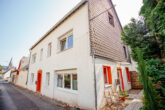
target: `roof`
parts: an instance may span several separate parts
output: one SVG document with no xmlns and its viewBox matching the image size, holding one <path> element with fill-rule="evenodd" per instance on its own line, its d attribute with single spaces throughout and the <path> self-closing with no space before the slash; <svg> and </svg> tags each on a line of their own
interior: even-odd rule
<svg viewBox="0 0 165 110">
<path fill-rule="evenodd" d="M 44 35 L 29 49 L 31 50 L 36 46 L 44 39 L 56 28 L 63 22 L 71 15 L 76 11 L 88 1 L 89 0 L 81 0 L 81 2 L 80 2 L 70 11 L 58 22 Z"/>
<path fill-rule="evenodd" d="M 29 68 L 29 65 L 25 65 L 24 67 L 20 68 L 20 70 L 24 70 Z"/>
</svg>

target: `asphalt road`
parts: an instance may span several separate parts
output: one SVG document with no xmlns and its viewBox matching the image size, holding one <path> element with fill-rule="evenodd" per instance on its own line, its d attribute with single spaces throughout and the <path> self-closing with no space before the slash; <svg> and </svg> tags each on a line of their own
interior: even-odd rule
<svg viewBox="0 0 165 110">
<path fill-rule="evenodd" d="M 25 91 L 13 86 L 14 85 L 12 85 L 8 83 L 6 83 L 2 81 L 0 81 L 0 110 L 59 110 L 60 108 L 48 103 L 49 102 L 46 102 L 38 97 Z"/>
</svg>

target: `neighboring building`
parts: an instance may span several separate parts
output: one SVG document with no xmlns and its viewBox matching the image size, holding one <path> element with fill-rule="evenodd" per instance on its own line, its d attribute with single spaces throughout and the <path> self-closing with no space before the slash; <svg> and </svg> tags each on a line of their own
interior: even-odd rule
<svg viewBox="0 0 165 110">
<path fill-rule="evenodd" d="M 25 56 L 21 58 L 17 72 L 15 84 L 21 87 L 26 88 L 27 86 L 26 87 L 27 83 L 26 85 L 27 81 L 27 78 L 29 66 L 29 57 L 25 57 Z"/>
<path fill-rule="evenodd" d="M 15 66 L 14 68 L 12 61 L 12 57 L 11 59 L 8 66 L 6 67 L 5 65 L 2 70 L 3 74 L 3 79 L 9 82 L 11 81 L 11 71 L 16 69 L 15 68 Z"/>
<path fill-rule="evenodd" d="M 34 45 L 30 48 L 30 58 L 28 78 L 28 85 L 27 85 L 30 90 L 36 91 L 42 94 L 55 99 L 83 109 L 101 109 L 106 103 L 104 93 L 105 95 L 105 90 L 114 90 L 112 91 L 129 90 L 131 87 L 130 82 L 129 71 L 133 71 L 129 56 L 128 48 L 122 43 L 120 34 L 122 30 L 122 28 L 116 12 L 112 4 L 111 0 L 83 0 L 75 7 L 47 33 Z"/>
<path fill-rule="evenodd" d="M 11 79 L 11 83 L 15 84 L 17 79 L 17 72 L 19 71 L 16 70 L 12 70 L 11 73 L 11 77 L 10 75 Z"/>
</svg>

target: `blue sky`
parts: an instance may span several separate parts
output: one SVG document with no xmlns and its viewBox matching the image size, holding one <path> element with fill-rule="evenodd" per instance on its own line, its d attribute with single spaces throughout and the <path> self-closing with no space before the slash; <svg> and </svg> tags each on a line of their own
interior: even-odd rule
<svg viewBox="0 0 165 110">
<path fill-rule="evenodd" d="M 3 65 L 8 65 L 8 64 L 12 56 L 13 58 L 13 62 L 15 66 L 17 66 L 22 56 L 28 56 L 29 54 L 29 48 L 41 37 L 57 22 L 70 10 L 81 0 L 0 0 L 0 64 Z M 119 18 L 121 21 L 122 25 L 124 25 L 128 23 L 131 17 L 135 17 L 136 18 L 138 17 L 138 13 L 140 9 L 141 3 L 142 5 L 141 0 L 113 0 L 113 2 L 116 6 L 116 8 Z"/>
</svg>

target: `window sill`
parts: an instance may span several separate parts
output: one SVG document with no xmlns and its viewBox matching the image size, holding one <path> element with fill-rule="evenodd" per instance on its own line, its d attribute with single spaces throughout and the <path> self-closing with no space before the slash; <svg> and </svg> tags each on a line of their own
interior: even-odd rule
<svg viewBox="0 0 165 110">
<path fill-rule="evenodd" d="M 57 54 L 60 53 L 64 52 L 73 48 L 73 47 L 66 49 L 61 51 L 60 49 L 57 53 Z"/>
<path fill-rule="evenodd" d="M 74 90 L 68 89 L 57 87 L 58 90 L 70 93 L 74 94 L 78 94 L 78 90 Z"/>
<path fill-rule="evenodd" d="M 108 88 L 113 86 L 109 84 L 105 84 L 105 88 Z"/>
</svg>

